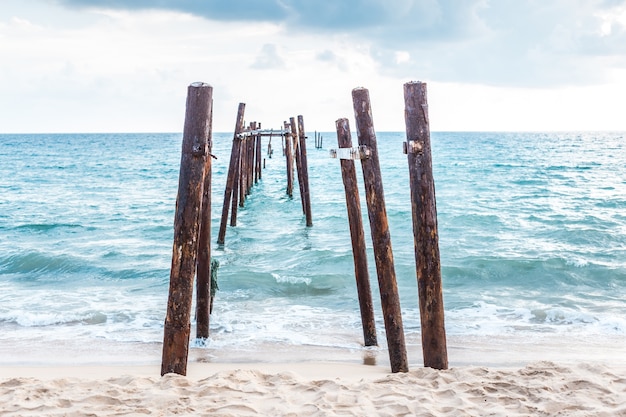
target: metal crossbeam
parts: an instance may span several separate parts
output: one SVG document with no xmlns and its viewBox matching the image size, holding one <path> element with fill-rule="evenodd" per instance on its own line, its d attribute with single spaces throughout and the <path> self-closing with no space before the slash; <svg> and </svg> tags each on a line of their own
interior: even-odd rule
<svg viewBox="0 0 626 417">
<path fill-rule="evenodd" d="M 254 136 L 274 136 L 292 135 L 290 130 L 271 130 L 266 129 L 264 130 L 258 129 L 260 130 L 252 130 L 241 132 L 236 136 L 241 139 L 245 137 Z"/>
</svg>

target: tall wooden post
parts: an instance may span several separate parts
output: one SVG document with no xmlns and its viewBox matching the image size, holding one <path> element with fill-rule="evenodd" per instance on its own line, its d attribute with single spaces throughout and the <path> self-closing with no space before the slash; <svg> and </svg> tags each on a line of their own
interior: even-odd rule
<svg viewBox="0 0 626 417">
<path fill-rule="evenodd" d="M 301 164 L 303 187 L 303 192 L 302 197 L 307 227 L 312 227 L 313 224 L 312 219 L 311 208 L 310 191 L 308 173 L 308 165 L 306 143 L 306 136 L 304 128 L 303 116 L 299 114 L 298 119 L 299 145 L 299 151 L 301 160 Z"/>
<path fill-rule="evenodd" d="M 167 311 L 164 327 L 164 335 L 161 374 L 172 373 L 186 375 L 190 330 L 193 290 L 193 282 L 196 269 L 203 187 L 207 154 L 207 145 L 210 132 L 210 118 L 212 106 L 212 86 L 202 83 L 193 83 L 188 88 L 178 191 L 174 224 L 174 239 Z"/>
<path fill-rule="evenodd" d="M 255 143 L 256 143 L 255 153 L 256 153 L 255 176 L 255 183 L 262 179 L 262 137 L 262 136 L 257 134 Z M 261 129 L 261 125 L 260 122 L 258 128 Z"/>
<path fill-rule="evenodd" d="M 213 114 L 211 105 L 211 112 L 209 120 L 209 130 L 207 144 L 207 154 L 205 166 L 205 171 L 202 200 L 202 207 L 200 227 L 197 268 L 196 293 L 196 338 L 205 339 L 209 337 L 209 331 L 211 295 L 211 281 L 210 277 L 211 269 L 211 212 L 212 170 L 212 159 L 211 155 L 212 147 L 212 118 Z"/>
<path fill-rule="evenodd" d="M 234 192 L 238 192 L 235 188 L 236 182 L 236 177 L 238 176 L 240 148 L 241 140 L 238 136 L 243 129 L 244 121 L 245 103 L 240 103 L 238 108 L 230 160 L 224 196 L 223 206 L 220 227 L 218 235 L 217 243 L 222 245 L 224 244 L 230 204 L 233 197 Z"/>
<path fill-rule="evenodd" d="M 346 198 L 346 202 L 353 252 L 356 282 L 361 315 L 365 346 L 377 346 L 377 341 L 374 312 L 367 261 L 365 237 L 361 214 L 361 209 L 355 165 L 353 160 L 341 159 L 340 162 Z M 348 119 L 340 119 L 335 122 L 339 148 L 352 148 L 352 141 Z"/>
<path fill-rule="evenodd" d="M 353 102 L 359 145 L 364 146 L 370 152 L 370 157 L 361 160 L 372 237 L 384 320 L 392 372 L 408 372 L 408 364 L 397 283 L 383 190 L 375 131 L 373 123 L 368 89 L 362 88 L 357 88 L 352 91 Z"/>
<path fill-rule="evenodd" d="M 293 140 L 294 151 L 298 182 L 301 199 L 301 203 L 303 214 L 306 214 L 306 210 L 304 202 L 304 188 L 302 174 L 303 174 L 301 154 L 300 151 L 298 129 L 295 118 L 291 117 L 290 120 L 291 132 Z"/>
<path fill-rule="evenodd" d="M 436 205 L 435 190 L 433 174 L 427 99 L 427 84 L 419 82 L 409 82 L 404 85 L 406 134 L 407 138 L 406 146 L 409 168 L 415 255 L 416 263 L 424 366 L 439 369 L 448 369 L 448 364 L 446 338 L 444 320 L 444 313 Z"/>
<path fill-rule="evenodd" d="M 242 140 L 241 144 L 240 157 L 239 182 L 239 207 L 244 207 L 248 188 L 247 183 L 247 177 L 248 169 L 247 171 L 248 159 L 248 148 L 249 136 L 245 136 Z M 235 226 L 234 225 L 231 219 L 231 225 Z"/>
<path fill-rule="evenodd" d="M 254 182 L 255 161 L 256 147 L 255 140 L 256 142 L 256 135 L 251 135 L 248 140 L 248 158 L 247 171 L 248 169 L 247 178 L 247 190 L 246 194 L 249 195 L 251 192 Z M 251 130 L 257 130 L 257 122 L 253 122 L 251 125 Z"/>
<path fill-rule="evenodd" d="M 284 151 L 286 160 L 287 182 L 287 188 L 286 192 L 289 197 L 293 197 L 293 162 L 292 139 L 293 133 L 287 133 L 285 136 L 285 147 Z M 285 122 L 285 131 L 290 125 Z"/>
<path fill-rule="evenodd" d="M 230 221 L 230 226 L 235 227 L 237 223 L 237 216 L 240 198 L 242 184 L 241 181 L 241 164 L 243 144 L 243 139 L 238 140 L 239 149 L 237 157 L 237 164 L 234 182 L 233 187 L 232 199 Z"/>
</svg>

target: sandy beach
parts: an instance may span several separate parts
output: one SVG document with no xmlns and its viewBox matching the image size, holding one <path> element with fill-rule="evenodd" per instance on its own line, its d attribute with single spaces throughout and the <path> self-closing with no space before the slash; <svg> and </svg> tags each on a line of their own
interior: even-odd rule
<svg viewBox="0 0 626 417">
<path fill-rule="evenodd" d="M 134 415 L 247 416 L 527 416 L 626 416 L 626 365 L 620 340 L 583 344 L 567 352 L 557 345 L 543 344 L 525 345 L 504 339 L 490 346 L 469 340 L 457 341 L 450 342 L 451 366 L 449 370 L 437 371 L 412 362 L 410 373 L 392 375 L 385 360 L 387 351 L 355 351 L 339 360 L 330 352 L 319 351 L 295 352 L 271 356 L 269 352 L 208 352 L 204 349 L 191 349 L 188 376 L 170 375 L 159 377 L 158 346 L 140 356 L 138 352 L 123 355 L 119 348 L 119 361 L 113 361 L 113 356 L 101 356 L 96 346 L 88 357 L 84 350 L 73 363 L 57 349 L 42 357 L 34 350 L 13 356 L 10 363 L 4 362 L 0 368 L 0 416 L 130 416 Z M 415 359 L 418 352 L 414 346 L 408 353 Z M 101 347 L 110 352 L 111 346 Z"/>
<path fill-rule="evenodd" d="M 326 362 L 320 363 L 192 364 L 187 377 L 169 374 L 160 379 L 157 366 L 123 367 L 119 366 L 43 367 L 25 367 L 3 368 L 0 383 L 0 416 L 124 416 L 128 415 L 261 416 L 402 416 L 406 415 L 435 416 L 626 416 L 626 374 L 623 368 L 617 370 L 598 365 L 561 366 L 552 362 L 538 362 L 519 368 L 462 367 L 441 371 L 419 367 L 405 374 L 389 374 L 385 367 Z"/>
</svg>

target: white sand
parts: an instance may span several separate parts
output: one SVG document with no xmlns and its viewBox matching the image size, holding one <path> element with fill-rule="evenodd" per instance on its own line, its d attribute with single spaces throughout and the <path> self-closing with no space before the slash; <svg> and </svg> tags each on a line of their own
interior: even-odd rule
<svg viewBox="0 0 626 417">
<path fill-rule="evenodd" d="M 600 365 L 577 365 L 561 366 L 551 362 L 537 362 L 521 368 L 492 368 L 468 366 L 441 371 L 419 367 L 406 374 L 389 374 L 387 367 L 328 362 L 310 363 L 260 363 L 254 364 L 190 363 L 187 377 L 175 375 L 158 376 L 159 366 L 87 366 L 41 367 L 5 366 L 0 370 L 0 416 L 130 416 L 134 415 L 251 416 L 479 416 L 626 416 L 626 368 L 613 369 Z"/>
<path fill-rule="evenodd" d="M 480 338 L 449 338 L 448 349 L 451 368 L 445 372 L 421 368 L 421 346 L 410 339 L 408 347 L 411 371 L 406 374 L 390 374 L 386 350 L 343 350 L 314 347 L 264 346 L 254 350 L 191 349 L 187 377 L 171 375 L 160 378 L 160 344 L 119 344 L 104 342 L 99 344 L 41 343 L 30 341 L 20 345 L 0 344 L 0 416 L 164 416 L 177 415 L 200 416 L 577 416 L 626 416 L 626 341 L 623 336 L 602 339 L 570 341 L 549 337 L 531 339 L 518 337 Z"/>
</svg>

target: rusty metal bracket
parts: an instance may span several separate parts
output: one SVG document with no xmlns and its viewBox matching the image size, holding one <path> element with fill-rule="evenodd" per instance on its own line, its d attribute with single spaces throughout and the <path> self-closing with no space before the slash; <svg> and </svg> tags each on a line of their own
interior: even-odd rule
<svg viewBox="0 0 626 417">
<path fill-rule="evenodd" d="M 412 154 L 416 154 L 420 155 L 423 154 L 423 146 L 424 148 L 423 142 L 419 141 L 414 141 L 412 140 L 407 142 L 403 142 L 403 153 L 406 154 L 410 153 Z"/>
<path fill-rule="evenodd" d="M 358 160 L 369 159 L 372 154 L 372 150 L 369 146 L 362 145 L 361 146 L 352 148 L 348 148 L 330 149 L 330 156 L 331 158 L 347 160 Z"/>
</svg>

